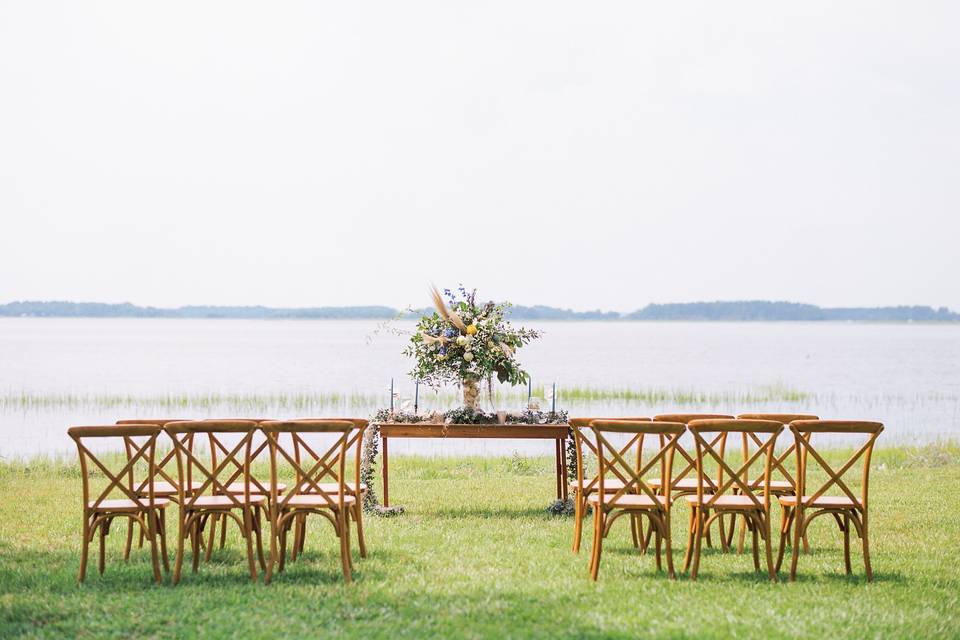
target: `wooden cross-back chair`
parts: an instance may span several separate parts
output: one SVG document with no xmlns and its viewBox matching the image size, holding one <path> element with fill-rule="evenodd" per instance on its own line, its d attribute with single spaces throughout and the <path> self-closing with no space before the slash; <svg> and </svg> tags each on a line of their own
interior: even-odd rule
<svg viewBox="0 0 960 640">
<path fill-rule="evenodd" d="M 695 494 L 697 490 L 696 463 L 694 456 L 686 449 L 681 441 L 676 448 L 677 454 L 683 459 L 678 462 L 683 466 L 672 474 L 672 494 L 676 497 Z M 675 422 L 686 424 L 694 420 L 703 419 L 734 419 L 731 415 L 715 413 L 671 413 L 655 415 L 653 419 L 658 421 Z M 722 548 L 727 550 L 724 517 L 717 520 Z M 712 444 L 719 445 L 721 451 L 725 451 L 726 443 L 726 434 L 717 434 Z M 652 486 L 662 491 L 662 485 L 659 477 L 652 477 L 649 481 Z M 706 533 L 707 546 L 713 546 L 709 528 Z M 645 549 L 649 543 L 649 532 L 643 543 Z M 707 477 L 707 482 L 713 484 L 714 480 Z M 731 529 L 735 526 L 731 523 Z M 722 478 L 717 479 L 722 482 Z M 661 447 L 663 442 L 661 438 Z"/>
<path fill-rule="evenodd" d="M 254 466 L 261 457 L 266 457 L 268 446 L 266 436 L 261 432 L 256 432 L 251 441 L 250 464 L 250 478 L 252 493 L 266 496 L 269 502 L 270 490 L 269 481 L 255 473 Z M 231 519 L 225 514 L 211 517 L 205 560 L 209 562 L 212 556 L 218 525 L 220 534 L 218 548 L 223 549 L 226 543 L 227 527 Z M 244 466 L 234 459 L 230 469 L 230 474 L 223 484 L 225 488 L 214 490 L 218 493 L 240 495 L 244 490 L 243 476 Z M 215 468 L 218 463 L 218 458 L 227 454 L 228 446 L 222 441 L 209 438 L 211 461 Z M 223 422 L 244 421 L 258 424 L 270 420 L 267 418 L 206 418 L 203 422 Z M 286 490 L 286 486 L 282 482 L 277 487 L 280 494 Z"/>
<path fill-rule="evenodd" d="M 661 557 L 664 545 L 669 578 L 674 578 L 670 522 L 671 486 L 668 480 L 671 476 L 674 452 L 685 429 L 683 423 L 650 421 L 594 420 L 589 425 L 594 435 L 598 463 L 597 488 L 587 498 L 594 511 L 593 545 L 590 566 L 591 579 L 597 580 L 602 552 L 603 541 L 615 521 L 625 514 L 632 518 L 645 517 L 655 538 L 657 571 L 662 569 Z M 631 462 L 624 455 L 635 445 L 642 449 L 643 435 L 654 434 L 665 440 L 659 449 L 644 465 L 639 455 Z M 663 491 L 658 493 L 643 477 L 654 468 L 660 468 Z M 625 445 L 612 442 L 609 434 L 624 434 L 630 437 Z M 610 480 L 619 488 L 613 491 L 607 491 Z"/>
<path fill-rule="evenodd" d="M 796 470 L 792 473 L 785 465 L 790 462 L 797 445 L 791 439 L 788 446 L 777 453 L 772 462 L 772 477 L 770 483 L 770 492 L 774 497 L 796 495 L 797 480 L 795 476 Z M 818 416 L 810 414 L 788 413 L 745 413 L 737 415 L 738 419 L 770 420 L 787 425 L 796 420 L 819 420 Z M 751 446 L 760 444 L 757 434 L 745 431 L 742 435 L 742 446 L 743 460 L 748 460 Z M 741 519 L 737 549 L 738 554 L 743 552 L 747 528 L 746 519 Z M 754 477 L 751 482 L 751 486 L 758 489 L 762 486 L 763 478 L 762 474 Z M 809 547 L 806 534 L 802 537 L 804 551 L 808 551 Z M 734 529 L 732 525 L 729 532 L 728 547 L 732 542 Z"/>
<path fill-rule="evenodd" d="M 165 527 L 165 511 L 170 501 L 156 496 L 152 489 L 148 489 L 146 496 L 135 493 L 132 478 L 135 467 L 145 465 L 150 476 L 155 472 L 157 439 L 161 429 L 155 425 L 109 426 L 79 426 L 68 429 L 68 434 L 77 445 L 82 477 L 83 519 L 81 557 L 78 581 L 83 582 L 86 575 L 89 547 L 94 535 L 99 532 L 99 552 L 98 571 L 102 575 L 105 568 L 105 538 L 114 519 L 121 516 L 137 523 L 145 532 L 150 545 L 153 574 L 157 583 L 161 582 L 160 557 L 165 570 L 169 570 L 166 548 Z M 116 439 L 118 446 L 122 441 L 128 452 L 125 463 L 119 470 L 111 469 L 110 460 L 106 462 L 91 451 L 85 442 L 92 439 Z M 107 485 L 92 498 L 91 476 L 101 474 L 107 479 Z M 124 497 L 110 498 L 118 493 Z"/>
<path fill-rule="evenodd" d="M 297 418 L 294 422 L 313 421 L 344 421 L 351 422 L 354 426 L 354 430 L 350 434 L 346 446 L 348 451 L 355 447 L 354 476 L 353 480 L 344 483 L 347 494 L 355 497 L 356 501 L 350 510 L 351 516 L 356 524 L 359 551 L 361 558 L 367 558 L 367 553 L 363 525 L 363 498 L 368 490 L 367 484 L 360 482 L 361 456 L 364 434 L 368 424 L 367 419 L 351 418 Z M 291 560 L 295 560 L 303 551 L 305 545 L 306 531 L 306 515 L 302 514 L 296 518 L 294 533 L 294 539 L 291 551 Z M 338 489 L 336 482 L 319 483 L 320 489 L 334 494 Z M 302 452 L 298 441 L 294 439 L 294 450 L 296 461 L 300 462 Z M 306 451 L 307 455 L 312 455 L 316 459 L 315 452 Z"/>
<path fill-rule="evenodd" d="M 844 556 L 846 574 L 852 573 L 850 551 L 850 533 L 852 524 L 862 544 L 865 572 L 868 581 L 872 581 L 873 576 L 869 553 L 868 498 L 870 462 L 876 440 L 884 428 L 882 423 L 865 421 L 797 420 L 788 425 L 795 442 L 795 453 L 799 470 L 797 495 L 780 497 L 779 501 L 783 510 L 780 549 L 777 564 L 778 570 L 782 561 L 784 543 L 792 523 L 793 538 L 790 580 L 795 581 L 799 552 L 799 540 L 815 518 L 828 514 L 832 515 L 844 537 Z M 812 439 L 805 434 L 828 434 L 861 435 L 865 441 L 845 462 L 835 469 L 812 445 Z M 859 496 L 848 484 L 848 475 L 862 459 L 861 482 Z M 814 467 L 827 476 L 824 482 L 808 485 L 810 459 Z"/>
<path fill-rule="evenodd" d="M 331 523 L 339 539 L 342 570 L 346 583 L 352 580 L 350 545 L 350 528 L 351 512 L 360 498 L 347 492 L 345 470 L 348 447 L 355 424 L 346 420 L 308 420 L 304 421 L 270 421 L 261 423 L 261 427 L 268 436 L 270 451 L 270 475 L 273 488 L 270 504 L 270 553 L 264 582 L 270 583 L 276 563 L 278 573 L 284 570 L 288 533 L 302 518 L 310 514 L 320 515 Z M 296 479 L 292 489 L 282 495 L 276 492 L 278 470 L 281 465 L 293 471 Z M 335 441 L 326 448 L 312 446 L 305 438 L 305 434 L 330 434 Z M 330 479 L 335 480 L 336 492 L 327 491 Z M 353 438 L 356 448 L 361 443 Z"/>
<path fill-rule="evenodd" d="M 176 477 L 175 452 L 172 447 L 168 450 L 159 452 L 161 456 L 156 465 L 154 474 L 137 481 L 133 480 L 131 468 L 131 481 L 134 486 L 134 492 L 141 496 L 146 496 L 151 483 L 155 496 L 164 498 L 177 502 L 178 490 Z M 183 419 L 163 419 L 150 418 L 146 419 L 122 419 L 115 423 L 120 426 L 146 424 L 161 427 L 170 422 L 183 421 Z M 124 560 L 128 559 L 132 546 L 134 520 L 130 520 L 127 524 L 127 535 L 124 553 Z M 145 540 L 145 531 L 140 528 L 138 546 L 142 548 Z M 128 459 L 132 454 L 132 448 L 125 438 L 125 448 Z M 188 490 L 192 491 L 199 487 L 199 483 L 193 483 Z M 158 437 L 158 446 L 162 440 Z"/>
<path fill-rule="evenodd" d="M 191 541 L 193 572 L 198 570 L 200 551 L 200 539 L 206 524 L 216 518 L 231 518 L 237 523 L 245 540 L 249 572 L 252 580 L 257 581 L 257 557 L 263 569 L 265 565 L 261 536 L 262 519 L 267 513 L 267 496 L 254 490 L 249 472 L 254 437 L 259 433 L 256 422 L 239 420 L 212 420 L 168 423 L 164 428 L 173 441 L 177 460 L 180 510 L 177 554 L 173 576 L 173 584 L 179 583 L 184 555 L 184 540 L 189 537 Z M 209 437 L 212 446 L 224 453 L 219 461 L 200 459 L 188 443 L 197 435 Z M 236 480 L 235 468 L 241 468 L 243 491 L 238 494 L 228 490 L 228 485 Z M 192 495 L 187 495 L 188 477 L 200 480 L 200 488 Z M 239 437 L 239 442 L 232 446 L 226 444 L 226 440 Z M 256 559 L 254 553 L 254 540 L 256 544 Z"/>
<path fill-rule="evenodd" d="M 710 419 L 692 421 L 687 425 L 694 438 L 696 451 L 697 489 L 696 494 L 683 496 L 690 508 L 687 548 L 683 570 L 691 569 L 690 579 L 696 580 L 701 556 L 701 542 L 713 519 L 722 518 L 725 513 L 744 516 L 753 535 L 753 555 L 755 570 L 760 571 L 758 536 L 764 539 L 767 568 L 771 582 L 777 580 L 772 555 L 770 529 L 770 478 L 777 437 L 784 428 L 781 422 L 760 420 Z M 709 441 L 704 435 L 740 433 L 745 431 L 763 435 L 751 456 L 735 469 L 724 458 L 722 449 L 716 446 L 716 437 Z M 759 497 L 750 477 L 750 467 L 759 460 L 763 461 L 764 472 Z M 705 463 L 717 466 L 719 479 L 714 483 L 707 475 Z"/>
<path fill-rule="evenodd" d="M 571 418 L 569 422 L 574 438 L 577 467 L 577 473 L 576 480 L 570 484 L 571 493 L 573 497 L 575 511 L 574 520 L 573 553 L 578 553 L 581 545 L 582 535 L 582 523 L 586 510 L 588 496 L 598 490 L 598 477 L 595 473 L 588 481 L 585 473 L 584 450 L 586 449 L 595 456 L 597 452 L 597 447 L 593 438 L 586 438 L 584 432 L 593 420 L 606 420 L 649 421 L 648 417 L 619 417 L 615 418 Z M 643 536 L 642 527 L 642 520 L 631 518 L 631 532 L 635 546 L 639 547 Z M 610 479 L 604 484 L 607 491 L 616 491 L 623 487 L 622 480 Z M 637 445 L 637 464 L 639 465 L 642 454 L 643 439 L 641 435 Z M 619 453 L 624 456 L 625 449 Z"/>
</svg>

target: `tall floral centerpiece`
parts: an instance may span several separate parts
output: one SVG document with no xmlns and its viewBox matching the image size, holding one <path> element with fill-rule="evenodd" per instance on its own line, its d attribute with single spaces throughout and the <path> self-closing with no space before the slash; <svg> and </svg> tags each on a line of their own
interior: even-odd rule
<svg viewBox="0 0 960 640">
<path fill-rule="evenodd" d="M 477 410 L 480 392 L 479 383 L 485 380 L 491 387 L 494 374 L 499 382 L 513 385 L 524 384 L 529 380 L 529 374 L 521 368 L 516 356 L 516 350 L 540 336 L 537 331 L 513 327 L 504 317 L 510 304 L 488 302 L 479 306 L 476 302 L 476 290 L 468 292 L 461 286 L 456 293 L 446 288 L 442 294 L 433 286 L 431 293 L 436 312 L 422 317 L 404 353 L 416 359 L 411 375 L 428 385 L 436 387 L 444 383 L 458 384 L 462 387 L 464 407 Z"/>
</svg>

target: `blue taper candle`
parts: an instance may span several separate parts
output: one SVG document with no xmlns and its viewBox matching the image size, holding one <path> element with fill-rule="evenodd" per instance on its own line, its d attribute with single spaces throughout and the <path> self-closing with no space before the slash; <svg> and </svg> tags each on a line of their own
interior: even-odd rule
<svg viewBox="0 0 960 640">
<path fill-rule="evenodd" d="M 415 388 L 414 411 L 415 416 L 418 412 L 419 385 L 419 380 L 415 380 Z"/>
<path fill-rule="evenodd" d="M 391 414 L 394 410 L 394 381 L 392 377 L 391 379 L 390 394 L 390 408 Z"/>
<path fill-rule="evenodd" d="M 528 399 L 527 404 L 529 405 L 531 401 L 532 397 L 532 378 L 528 377 Z"/>
<path fill-rule="evenodd" d="M 552 408 L 551 412 L 556 414 L 556 383 L 554 382 L 552 386 Z"/>
</svg>

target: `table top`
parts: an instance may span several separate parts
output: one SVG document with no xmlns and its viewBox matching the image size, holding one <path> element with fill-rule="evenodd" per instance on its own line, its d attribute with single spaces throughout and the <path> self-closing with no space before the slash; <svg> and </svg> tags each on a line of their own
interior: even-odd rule
<svg viewBox="0 0 960 640">
<path fill-rule="evenodd" d="M 423 423 L 398 423 L 384 422 L 378 423 L 381 437 L 426 438 L 487 438 L 518 439 L 562 439 L 568 436 L 569 424 L 461 424 Z"/>
</svg>

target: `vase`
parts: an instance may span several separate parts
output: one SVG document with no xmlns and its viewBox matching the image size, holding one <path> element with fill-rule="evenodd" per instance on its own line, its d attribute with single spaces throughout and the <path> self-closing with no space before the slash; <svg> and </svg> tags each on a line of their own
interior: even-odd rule
<svg viewBox="0 0 960 640">
<path fill-rule="evenodd" d="M 461 384 L 463 392 L 463 397 L 464 407 L 475 410 L 479 410 L 479 403 L 480 391 L 478 378 L 466 377 L 462 379 Z"/>
</svg>

